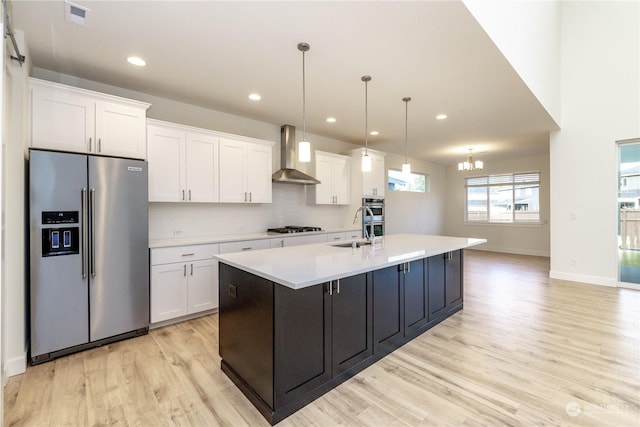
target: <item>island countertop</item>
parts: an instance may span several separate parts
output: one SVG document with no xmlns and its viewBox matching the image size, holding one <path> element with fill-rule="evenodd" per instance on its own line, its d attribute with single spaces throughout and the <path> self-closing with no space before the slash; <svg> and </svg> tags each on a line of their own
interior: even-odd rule
<svg viewBox="0 0 640 427">
<path fill-rule="evenodd" d="M 219 261 L 293 289 L 298 289 L 354 275 L 457 250 L 485 243 L 486 239 L 414 234 L 392 234 L 376 239 L 375 245 L 363 245 L 356 249 L 335 246 L 335 243 L 324 243 L 223 254 L 215 256 Z"/>
</svg>

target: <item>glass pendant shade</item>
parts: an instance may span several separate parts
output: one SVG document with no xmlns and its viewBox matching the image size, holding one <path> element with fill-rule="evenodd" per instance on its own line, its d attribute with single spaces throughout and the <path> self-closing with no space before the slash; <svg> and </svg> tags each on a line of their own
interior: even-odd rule
<svg viewBox="0 0 640 427">
<path fill-rule="evenodd" d="M 298 161 L 303 162 L 310 162 L 311 160 L 311 153 L 310 142 L 306 141 L 300 141 L 298 144 Z"/>
<path fill-rule="evenodd" d="M 366 172 L 371 171 L 372 167 L 372 163 L 371 158 L 368 154 L 364 154 L 362 158 L 362 171 Z"/>
<path fill-rule="evenodd" d="M 409 163 L 404 163 L 402 166 L 402 173 L 407 176 L 411 174 L 411 167 Z"/>
</svg>

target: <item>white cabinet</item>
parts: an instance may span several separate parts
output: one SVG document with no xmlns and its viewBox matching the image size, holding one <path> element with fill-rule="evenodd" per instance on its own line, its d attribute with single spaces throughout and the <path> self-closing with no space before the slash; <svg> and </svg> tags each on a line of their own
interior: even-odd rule
<svg viewBox="0 0 640 427">
<path fill-rule="evenodd" d="M 272 183 L 271 179 L 272 161 L 272 150 L 271 145 L 230 139 L 220 139 L 220 202 L 237 203 L 272 203 Z"/>
<path fill-rule="evenodd" d="M 353 169 L 352 177 L 358 177 L 357 182 L 354 178 L 354 189 L 358 188 L 361 181 L 361 195 L 358 197 L 383 197 L 385 194 L 385 189 L 387 185 L 386 168 L 385 169 L 384 153 L 379 152 L 372 150 L 368 150 L 368 154 L 371 158 L 372 167 L 371 171 L 361 172 L 361 159 L 365 149 L 357 149 L 352 151 Z"/>
<path fill-rule="evenodd" d="M 329 204 L 348 205 L 350 202 L 351 184 L 351 179 L 350 158 L 346 156 L 319 151 L 315 151 L 315 176 L 321 183 L 314 186 L 315 204 Z"/>
<path fill-rule="evenodd" d="M 151 276 L 150 303 L 151 323 L 157 323 L 217 308 L 218 304 L 218 262 L 212 257 L 219 252 L 219 245 L 213 244 L 151 249 Z"/>
<path fill-rule="evenodd" d="M 30 147 L 76 152 L 145 159 L 146 155 L 146 133 L 145 124 L 146 112 L 149 104 L 32 78 L 30 78 L 31 124 Z"/>
<path fill-rule="evenodd" d="M 270 239 L 260 239 L 256 240 L 251 240 L 239 241 L 220 243 L 220 253 L 222 254 L 235 252 L 255 250 L 262 249 L 267 249 L 271 247 Z"/>
<path fill-rule="evenodd" d="M 202 132 L 186 127 L 153 120 L 149 120 L 147 125 L 148 145 L 149 177 L 149 202 L 218 202 L 219 198 L 218 166 L 219 162 L 219 139 L 213 134 Z"/>
<path fill-rule="evenodd" d="M 286 247 L 293 246 L 310 244 L 327 242 L 327 234 L 310 234 L 312 235 L 307 235 L 287 237 L 284 240 L 284 246 Z"/>
</svg>

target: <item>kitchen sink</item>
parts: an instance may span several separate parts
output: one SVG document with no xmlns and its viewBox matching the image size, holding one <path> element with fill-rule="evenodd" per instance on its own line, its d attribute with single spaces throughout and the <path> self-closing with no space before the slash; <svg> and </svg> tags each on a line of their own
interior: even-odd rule
<svg viewBox="0 0 640 427">
<path fill-rule="evenodd" d="M 354 242 L 344 242 L 342 243 L 333 244 L 331 245 L 335 247 L 352 248 Z M 356 248 L 366 245 L 370 245 L 371 243 L 367 241 L 356 241 L 355 244 L 356 244 Z"/>
</svg>

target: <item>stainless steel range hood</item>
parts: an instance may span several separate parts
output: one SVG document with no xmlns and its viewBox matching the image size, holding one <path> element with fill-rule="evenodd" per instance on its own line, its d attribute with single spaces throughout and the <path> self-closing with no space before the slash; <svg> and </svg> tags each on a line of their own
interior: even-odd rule
<svg viewBox="0 0 640 427">
<path fill-rule="evenodd" d="M 296 184 L 319 184 L 320 181 L 296 169 L 297 149 L 297 145 L 295 141 L 295 127 L 291 125 L 282 125 L 281 130 L 281 169 L 272 174 L 272 182 L 278 182 Z"/>
</svg>

